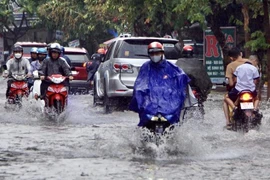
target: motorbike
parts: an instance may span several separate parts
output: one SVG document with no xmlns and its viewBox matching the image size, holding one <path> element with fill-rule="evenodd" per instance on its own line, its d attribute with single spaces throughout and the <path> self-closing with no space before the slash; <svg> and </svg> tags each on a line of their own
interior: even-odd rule
<svg viewBox="0 0 270 180">
<path fill-rule="evenodd" d="M 60 74 L 54 74 L 52 75 L 47 77 L 47 81 L 51 83 L 48 87 L 45 97 L 45 113 L 49 115 L 60 115 L 65 109 L 67 105 L 68 90 L 67 89 L 64 84 L 64 82 L 67 77 L 63 76 Z"/>
<path fill-rule="evenodd" d="M 192 119 L 203 120 L 204 118 L 205 111 L 204 108 L 204 102 L 205 102 L 207 97 L 203 96 L 199 88 L 194 86 L 190 85 L 188 89 L 189 93 L 189 98 L 186 99 L 184 108 L 181 111 L 180 117 L 180 121 L 183 122 L 187 121 L 188 119 Z"/>
<path fill-rule="evenodd" d="M 146 126 L 145 124 L 145 128 L 149 130 L 151 134 L 149 135 L 150 134 L 143 135 L 144 140 L 148 142 L 154 142 L 158 146 L 163 143 L 164 139 L 169 138 L 171 134 L 175 127 L 180 126 L 185 122 L 189 119 L 188 118 L 187 114 L 189 113 L 190 109 L 195 108 L 198 106 L 198 101 L 194 95 L 190 86 L 188 86 L 187 89 L 187 94 L 188 94 L 184 102 L 184 104 L 181 111 L 179 119 L 179 122 L 171 124 L 172 121 L 171 121 L 174 116 L 174 115 L 169 114 L 165 115 L 162 115 L 159 113 L 155 115 L 147 114 L 146 115 L 147 121 L 148 119 Z"/>
<path fill-rule="evenodd" d="M 204 97 L 203 96 L 199 89 L 199 88 L 192 86 L 191 87 L 192 91 L 194 95 L 197 100 L 198 104 L 197 105 L 198 109 L 202 116 L 205 114 L 204 107 L 204 101 L 206 101 L 206 98 Z"/>
<path fill-rule="evenodd" d="M 30 89 L 29 96 L 30 102 L 38 103 L 37 104 L 39 108 L 40 106 L 40 110 L 43 111 L 44 109 L 45 104 L 44 100 L 39 99 L 40 95 L 40 89 L 41 81 L 39 77 L 38 72 L 36 69 L 33 73 L 34 81 L 33 85 Z"/>
<path fill-rule="evenodd" d="M 39 100 L 38 99 L 40 95 L 40 90 L 41 80 L 39 78 L 38 72 L 37 70 L 33 72 L 34 81 L 33 85 L 30 89 L 29 97 L 33 99 Z"/>
<path fill-rule="evenodd" d="M 238 131 L 247 132 L 252 129 L 258 129 L 261 124 L 261 120 L 263 116 L 262 114 L 257 112 L 255 114 L 254 111 L 254 101 L 255 97 L 253 97 L 253 95 L 251 91 L 245 90 L 246 91 L 241 91 L 238 95 L 238 97 L 235 103 L 237 107 L 237 108 L 233 114 L 233 112 L 232 108 L 229 109 L 230 113 L 230 122 L 232 125 L 232 130 L 234 131 Z"/>
<path fill-rule="evenodd" d="M 23 97 L 28 97 L 29 93 L 29 91 L 27 81 L 27 76 L 23 74 L 12 74 L 10 78 L 8 79 L 12 80 L 12 82 L 9 91 L 7 101 L 5 104 L 5 108 L 11 107 L 15 107 L 21 108 L 22 106 L 22 101 Z"/>
<path fill-rule="evenodd" d="M 169 120 L 172 116 L 171 115 L 163 116 L 161 114 L 153 115 L 148 114 L 146 115 L 149 121 L 145 127 L 146 128 L 150 131 L 151 135 L 148 134 L 148 136 L 144 136 L 144 140 L 148 142 L 153 142 L 158 146 L 162 144 L 163 142 L 163 138 L 161 137 L 165 137 L 171 130 L 173 130 L 174 127 L 175 126 L 170 124 Z"/>
</svg>

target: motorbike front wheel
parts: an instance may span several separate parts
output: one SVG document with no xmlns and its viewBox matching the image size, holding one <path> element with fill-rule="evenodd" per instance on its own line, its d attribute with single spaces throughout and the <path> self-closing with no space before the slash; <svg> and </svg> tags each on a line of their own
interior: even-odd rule
<svg viewBox="0 0 270 180">
<path fill-rule="evenodd" d="M 54 105 L 54 109 L 55 107 L 56 112 L 58 115 L 62 113 L 63 112 L 63 108 L 62 104 L 60 100 L 55 100 Z"/>
<path fill-rule="evenodd" d="M 15 103 L 18 109 L 20 109 L 22 106 L 22 95 L 17 95 L 16 100 L 15 98 Z"/>
</svg>

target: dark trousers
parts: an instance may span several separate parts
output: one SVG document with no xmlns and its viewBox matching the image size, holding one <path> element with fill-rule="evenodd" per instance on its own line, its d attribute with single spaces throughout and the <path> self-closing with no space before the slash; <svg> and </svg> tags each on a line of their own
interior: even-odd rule
<svg viewBox="0 0 270 180">
<path fill-rule="evenodd" d="M 8 97 L 11 85 L 11 83 L 14 81 L 12 80 L 8 80 L 7 83 L 6 97 L 7 99 Z"/>
<path fill-rule="evenodd" d="M 32 78 L 28 78 L 28 82 L 27 80 L 29 90 L 30 90 L 34 83 L 34 79 Z"/>
<path fill-rule="evenodd" d="M 49 85 L 50 85 L 50 83 L 46 81 L 42 81 L 40 87 L 40 98 L 43 99 L 45 98 L 45 95 Z"/>
</svg>

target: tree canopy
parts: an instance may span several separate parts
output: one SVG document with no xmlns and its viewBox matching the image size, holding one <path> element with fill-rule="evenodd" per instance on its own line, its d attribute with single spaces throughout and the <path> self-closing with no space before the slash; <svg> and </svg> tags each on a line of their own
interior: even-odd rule
<svg viewBox="0 0 270 180">
<path fill-rule="evenodd" d="M 100 43 L 121 33 L 130 33 L 137 36 L 163 36 L 175 31 L 181 36 L 183 31 L 189 28 L 192 24 L 197 22 L 203 28 L 210 27 L 222 48 L 224 54 L 226 55 L 227 48 L 224 35 L 221 31 L 220 27 L 225 26 L 236 26 L 238 34 L 244 34 L 239 38 L 239 42 L 246 50 L 246 55 L 251 52 L 262 53 L 269 53 L 268 60 L 268 70 L 270 73 L 270 55 L 269 46 L 270 42 L 269 11 L 269 2 L 265 0 L 171 0 L 68 0 L 0 0 L 0 28 L 13 34 L 13 38 L 17 39 L 26 32 L 21 29 L 22 25 L 26 25 L 26 28 L 45 27 L 53 33 L 56 29 L 63 31 L 65 36 L 62 43 L 66 43 L 71 40 L 79 38 L 83 46 L 87 47 L 89 51 L 94 51 Z M 14 13 L 17 11 L 22 12 L 23 16 L 20 24 L 15 24 Z M 29 26 L 26 16 L 36 15 L 40 18 Z"/>
</svg>

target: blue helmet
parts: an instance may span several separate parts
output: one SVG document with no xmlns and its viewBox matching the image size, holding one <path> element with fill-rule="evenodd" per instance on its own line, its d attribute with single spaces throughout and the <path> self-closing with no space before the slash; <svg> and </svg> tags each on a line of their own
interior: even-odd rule
<svg viewBox="0 0 270 180">
<path fill-rule="evenodd" d="M 48 53 L 47 52 L 46 48 L 38 48 L 38 54 L 37 52 L 38 58 L 41 62 L 42 61 L 46 58 Z"/>
<path fill-rule="evenodd" d="M 46 48 L 38 48 L 37 53 L 39 54 L 43 54 L 47 55 L 47 51 Z"/>
<path fill-rule="evenodd" d="M 38 53 L 38 48 L 37 47 L 33 47 L 32 49 L 31 47 L 30 53 Z"/>
<path fill-rule="evenodd" d="M 64 46 L 61 46 L 61 52 L 64 53 L 65 53 L 65 49 Z"/>
</svg>

